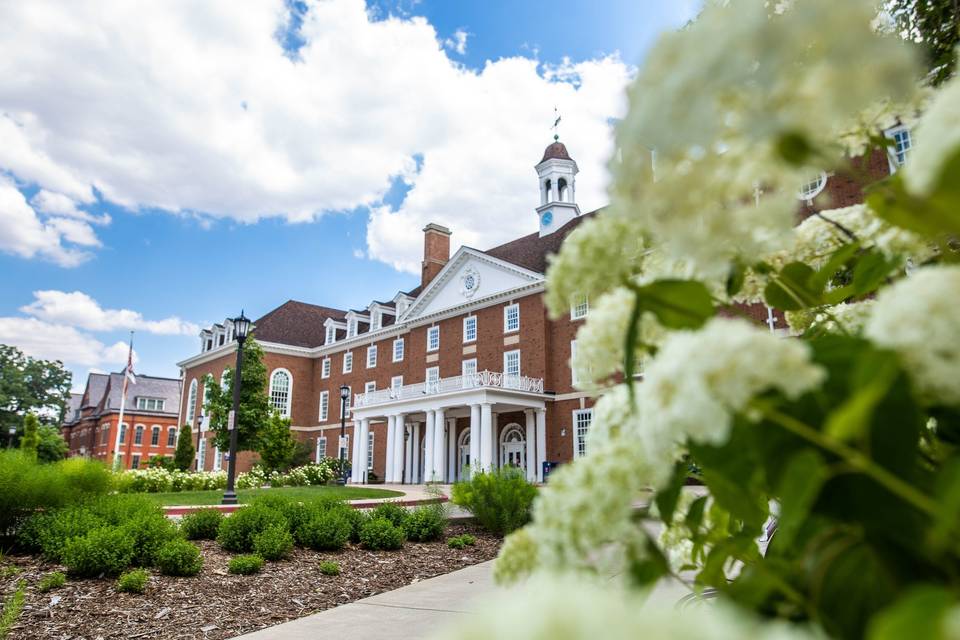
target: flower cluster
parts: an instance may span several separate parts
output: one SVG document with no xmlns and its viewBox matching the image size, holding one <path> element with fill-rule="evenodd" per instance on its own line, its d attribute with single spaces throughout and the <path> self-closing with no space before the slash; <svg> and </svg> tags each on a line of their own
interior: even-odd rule
<svg viewBox="0 0 960 640">
<path fill-rule="evenodd" d="M 223 489 L 226 485 L 226 473 L 222 471 L 214 472 L 197 472 L 171 471 L 157 467 L 144 469 L 131 470 L 118 473 L 116 479 L 117 490 L 123 493 L 149 493 L 172 492 Z"/>
<path fill-rule="evenodd" d="M 325 459 L 318 463 L 313 463 L 292 469 L 286 472 L 275 471 L 267 472 L 260 466 L 256 466 L 249 471 L 238 475 L 236 483 L 239 489 L 257 488 L 267 485 L 274 487 L 287 486 L 300 486 L 323 485 L 333 480 L 335 476 L 331 460 Z"/>
<path fill-rule="evenodd" d="M 960 77 L 956 77 L 945 85 L 932 102 L 916 129 L 910 161 L 904 168 L 904 179 L 907 186 L 911 191 L 919 195 L 929 195 L 940 180 L 945 163 L 956 156 L 960 140 Z"/>
<path fill-rule="evenodd" d="M 791 330 L 798 334 L 808 330 L 821 330 L 833 333 L 846 333 L 852 335 L 858 335 L 862 333 L 873 309 L 874 300 L 867 300 L 840 304 L 816 311 L 804 310 L 786 313 L 786 320 Z"/>
</svg>

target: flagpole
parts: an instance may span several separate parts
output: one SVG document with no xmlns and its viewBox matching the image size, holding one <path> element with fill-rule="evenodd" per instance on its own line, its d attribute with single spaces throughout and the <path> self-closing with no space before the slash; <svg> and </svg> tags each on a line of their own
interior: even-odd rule
<svg viewBox="0 0 960 640">
<path fill-rule="evenodd" d="M 128 377 L 132 363 L 132 355 L 133 331 L 130 331 L 130 338 L 128 356 L 128 363 L 123 373 L 123 377 L 121 399 L 117 433 L 115 441 L 114 456 L 112 465 L 113 471 L 119 471 L 121 467 L 120 454 L 120 442 L 123 425 L 127 384 Z"/>
</svg>

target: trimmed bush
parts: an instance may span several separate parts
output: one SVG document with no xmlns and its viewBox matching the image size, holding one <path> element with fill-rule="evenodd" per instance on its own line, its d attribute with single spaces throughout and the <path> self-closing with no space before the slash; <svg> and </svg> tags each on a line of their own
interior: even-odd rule
<svg viewBox="0 0 960 640">
<path fill-rule="evenodd" d="M 469 534 L 463 534 L 461 535 L 450 538 L 447 542 L 450 548 L 458 549 L 462 549 L 468 546 L 473 546 L 476 541 L 475 537 Z"/>
<path fill-rule="evenodd" d="M 161 548 L 170 541 L 179 539 L 179 532 L 176 525 L 163 515 L 155 514 L 139 515 L 130 519 L 123 527 L 129 534 L 134 541 L 135 549 L 133 564 L 140 566 L 154 566 L 158 561 L 158 554 Z"/>
<path fill-rule="evenodd" d="M 446 513 L 444 507 L 439 504 L 419 506 L 410 513 L 403 526 L 406 536 L 410 540 L 420 542 L 434 541 L 441 538 L 446 527 Z"/>
<path fill-rule="evenodd" d="M 18 537 L 18 542 L 25 550 L 40 551 L 47 560 L 54 562 L 62 562 L 65 547 L 73 539 L 84 536 L 91 531 L 106 526 L 108 523 L 84 506 L 76 506 L 41 514 L 34 515 L 25 522 Z"/>
<path fill-rule="evenodd" d="M 149 578 L 149 574 L 144 568 L 139 568 L 123 573 L 118 579 L 116 585 L 117 591 L 129 593 L 142 594 L 145 592 L 147 583 Z"/>
<path fill-rule="evenodd" d="M 216 539 L 218 534 L 219 528 L 224 519 L 223 515 L 219 510 L 211 508 L 207 508 L 194 511 L 182 517 L 180 524 L 180 529 L 187 539 L 191 540 L 206 539 Z"/>
<path fill-rule="evenodd" d="M 370 511 L 370 519 L 377 519 L 381 518 L 390 521 L 394 526 L 402 528 L 409 517 L 410 512 L 400 505 L 394 502 L 383 502 Z"/>
<path fill-rule="evenodd" d="M 53 572 L 46 575 L 39 581 L 38 589 L 41 593 L 45 593 L 63 586 L 66 582 L 66 575 L 61 572 Z"/>
<path fill-rule="evenodd" d="M 226 550 L 236 552 L 250 552 L 253 548 L 253 537 L 272 526 L 280 526 L 288 529 L 288 523 L 281 513 L 263 505 L 252 505 L 238 510 L 228 517 L 224 519 L 220 526 L 217 538 L 218 543 Z"/>
<path fill-rule="evenodd" d="M 255 552 L 266 560 L 271 561 L 281 560 L 287 558 L 292 550 L 294 545 L 294 541 L 293 537 L 285 526 L 274 525 L 268 528 L 253 537 L 253 547 Z"/>
<path fill-rule="evenodd" d="M 352 526 L 341 510 L 329 510 L 318 514 L 301 528 L 301 534 L 302 544 L 315 550 L 326 551 L 338 551 L 343 549 L 351 536 Z"/>
<path fill-rule="evenodd" d="M 173 576 L 193 576 L 199 573 L 203 564 L 203 559 L 198 548 L 192 543 L 182 539 L 175 539 L 164 544 L 159 550 L 157 556 L 157 566 L 163 574 Z"/>
<path fill-rule="evenodd" d="M 386 518 L 372 518 L 361 527 L 360 538 L 361 544 L 366 548 L 372 550 L 394 550 L 402 548 L 405 538 L 404 531 Z"/>
<path fill-rule="evenodd" d="M 537 494 L 537 488 L 527 481 L 522 470 L 515 467 L 507 467 L 489 472 L 477 472 L 467 481 L 454 484 L 452 492 L 453 502 L 471 512 L 482 526 L 496 535 L 503 536 L 523 526 L 529 521 L 533 501 Z"/>
<path fill-rule="evenodd" d="M 329 576 L 336 576 L 340 574 L 340 566 L 337 562 L 331 561 L 322 561 L 319 565 L 319 569 L 322 574 Z"/>
<path fill-rule="evenodd" d="M 249 575 L 257 573 L 263 568 L 264 560 L 261 556 L 254 554 L 247 554 L 233 557 L 229 562 L 228 567 L 228 572 L 232 574 L 243 575 Z"/>
<path fill-rule="evenodd" d="M 97 528 L 82 536 L 70 539 L 63 549 L 62 561 L 71 574 L 87 577 L 94 577 L 102 574 L 109 575 L 119 574 L 131 564 L 135 554 L 135 542 L 125 527 L 107 527 Z"/>
</svg>

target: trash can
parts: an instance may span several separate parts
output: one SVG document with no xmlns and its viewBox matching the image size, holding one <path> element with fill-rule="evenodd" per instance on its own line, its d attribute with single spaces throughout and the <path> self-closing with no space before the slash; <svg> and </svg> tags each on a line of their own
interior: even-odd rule
<svg viewBox="0 0 960 640">
<path fill-rule="evenodd" d="M 556 461 L 543 461 L 542 466 L 543 482 L 547 482 L 550 474 L 560 463 Z"/>
</svg>

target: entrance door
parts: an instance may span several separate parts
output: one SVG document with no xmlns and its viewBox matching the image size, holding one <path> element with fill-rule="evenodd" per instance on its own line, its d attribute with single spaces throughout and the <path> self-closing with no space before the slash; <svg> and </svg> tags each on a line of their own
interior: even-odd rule
<svg viewBox="0 0 960 640">
<path fill-rule="evenodd" d="M 460 480 L 468 480 L 470 477 L 471 464 L 470 453 L 470 430 L 466 428 L 458 439 L 458 449 L 459 453 L 458 458 L 457 478 Z"/>
<path fill-rule="evenodd" d="M 505 428 L 501 441 L 501 455 L 500 466 L 503 467 L 508 465 L 516 467 L 526 472 L 526 447 L 524 435 L 519 425 L 515 424 L 511 424 Z"/>
</svg>

